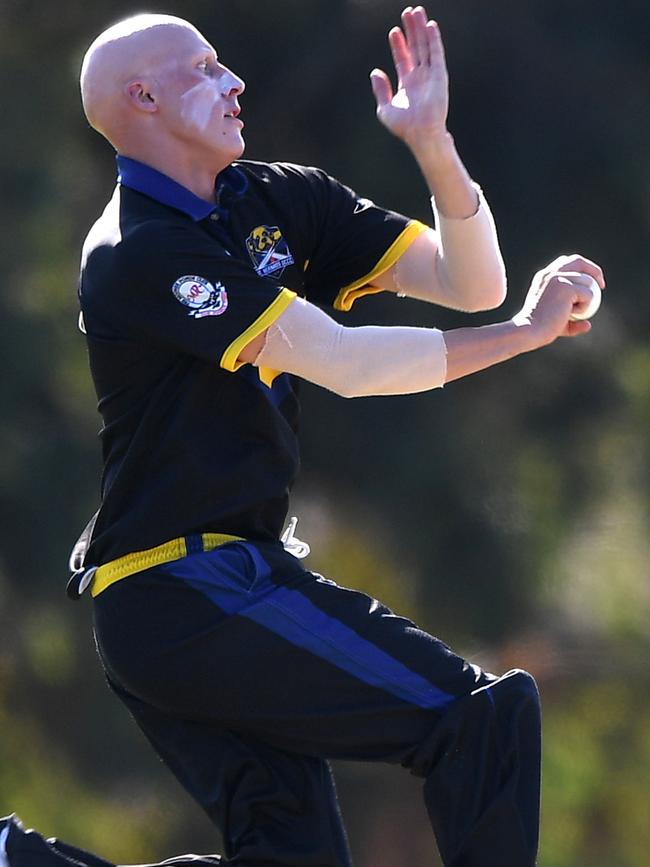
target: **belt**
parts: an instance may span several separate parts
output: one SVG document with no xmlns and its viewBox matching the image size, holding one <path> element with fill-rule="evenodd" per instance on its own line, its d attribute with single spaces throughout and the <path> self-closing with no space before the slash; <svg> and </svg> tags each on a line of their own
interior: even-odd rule
<svg viewBox="0 0 650 867">
<path fill-rule="evenodd" d="M 113 584 L 129 576 L 150 568 L 180 559 L 190 555 L 210 551 L 222 545 L 235 541 L 243 541 L 242 537 L 227 534 L 205 533 L 185 536 L 174 539 L 152 548 L 127 554 L 98 567 L 86 567 L 76 570 L 68 583 L 68 595 L 74 598 L 80 597 L 89 586 L 92 596 L 96 597 Z"/>
<path fill-rule="evenodd" d="M 98 567 L 84 565 L 85 557 L 99 512 L 96 512 L 83 530 L 70 555 L 69 567 L 72 574 L 67 584 L 67 595 L 74 600 L 79 599 L 89 586 L 92 596 L 96 597 L 114 583 L 138 572 L 195 554 L 210 551 L 229 542 L 244 541 L 243 537 L 233 535 L 214 533 L 192 534 L 174 539 L 152 548 L 129 553 Z M 292 517 L 279 540 L 287 552 L 299 559 L 305 558 L 310 552 L 310 546 L 296 537 L 295 532 L 298 521 L 297 517 Z"/>
</svg>

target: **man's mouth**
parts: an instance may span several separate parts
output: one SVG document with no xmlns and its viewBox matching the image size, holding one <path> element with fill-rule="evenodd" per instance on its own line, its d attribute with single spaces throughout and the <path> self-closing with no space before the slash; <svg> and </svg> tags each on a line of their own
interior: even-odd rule
<svg viewBox="0 0 650 867">
<path fill-rule="evenodd" d="M 224 114 L 224 118 L 230 119 L 236 121 L 243 129 L 244 123 L 238 118 L 239 110 L 238 110 Z"/>
</svg>

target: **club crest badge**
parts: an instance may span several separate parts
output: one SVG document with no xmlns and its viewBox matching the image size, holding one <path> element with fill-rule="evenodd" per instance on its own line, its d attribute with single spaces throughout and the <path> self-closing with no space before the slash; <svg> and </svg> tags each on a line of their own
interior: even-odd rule
<svg viewBox="0 0 650 867">
<path fill-rule="evenodd" d="M 277 226 L 269 226 L 263 225 L 257 227 L 251 232 L 246 241 L 246 246 L 252 261 L 256 273 L 263 277 L 273 275 L 279 278 L 286 268 L 294 263 L 294 259 L 280 230 Z"/>
<path fill-rule="evenodd" d="M 209 316 L 217 316 L 222 314 L 226 311 L 228 304 L 227 292 L 222 283 L 218 282 L 214 285 L 203 277 L 187 275 L 176 280 L 172 287 L 172 291 L 177 300 L 190 309 L 188 315 L 197 319 Z"/>
</svg>

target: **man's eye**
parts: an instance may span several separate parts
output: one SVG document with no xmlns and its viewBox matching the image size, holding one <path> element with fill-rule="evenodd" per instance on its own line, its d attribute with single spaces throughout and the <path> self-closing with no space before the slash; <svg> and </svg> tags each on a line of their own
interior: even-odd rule
<svg viewBox="0 0 650 867">
<path fill-rule="evenodd" d="M 197 68 L 206 73 L 208 72 L 209 65 L 207 60 L 205 60 L 200 62 L 197 66 Z"/>
</svg>

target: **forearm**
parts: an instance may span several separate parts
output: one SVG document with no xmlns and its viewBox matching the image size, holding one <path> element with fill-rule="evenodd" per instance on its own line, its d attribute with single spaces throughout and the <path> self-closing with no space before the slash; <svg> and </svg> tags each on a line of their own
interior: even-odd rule
<svg viewBox="0 0 650 867">
<path fill-rule="evenodd" d="M 410 138 L 407 144 L 420 168 L 430 193 L 435 199 L 438 212 L 446 217 L 463 220 L 473 216 L 478 209 L 478 199 L 476 190 L 468 173 L 458 154 L 452 136 L 445 131 L 440 133 L 421 134 Z"/>
<path fill-rule="evenodd" d="M 448 77 L 442 41 L 437 23 L 428 19 L 424 7 L 406 8 L 402 14 L 402 28 L 393 28 L 388 36 L 398 81 L 398 92 L 394 93 L 389 77 L 383 70 L 373 69 L 371 79 L 379 120 L 409 147 L 422 172 L 435 203 L 438 233 L 428 233 L 428 244 L 412 245 L 377 285 L 409 296 L 472 312 L 499 306 L 506 295 L 505 273 L 494 226 L 487 204 L 483 205 L 447 129 L 447 120 L 449 100 Z"/>
<path fill-rule="evenodd" d="M 445 383 L 501 362 L 533 348 L 530 328 L 508 322 L 476 328 L 464 328 L 443 333 L 435 329 L 404 327 L 375 327 L 345 328 L 314 306 L 300 299 L 294 302 L 268 330 L 263 347 L 254 359 L 254 365 L 294 374 L 346 397 L 416 393 L 440 387 Z"/>
<path fill-rule="evenodd" d="M 416 393 L 443 386 L 446 375 L 446 349 L 442 332 L 430 328 L 365 326 L 361 327 L 343 327 L 318 308 L 301 299 L 296 299 L 268 330 L 261 351 L 242 356 L 242 360 L 252 360 L 257 367 L 292 373 L 345 397 L 390 395 Z"/>
<path fill-rule="evenodd" d="M 450 382 L 508 360 L 518 355 L 536 348 L 540 345 L 532 340 L 530 327 L 526 325 L 517 326 L 511 321 L 507 321 L 475 328 L 462 328 L 443 332 L 447 351 L 447 359 L 446 382 Z"/>
</svg>

